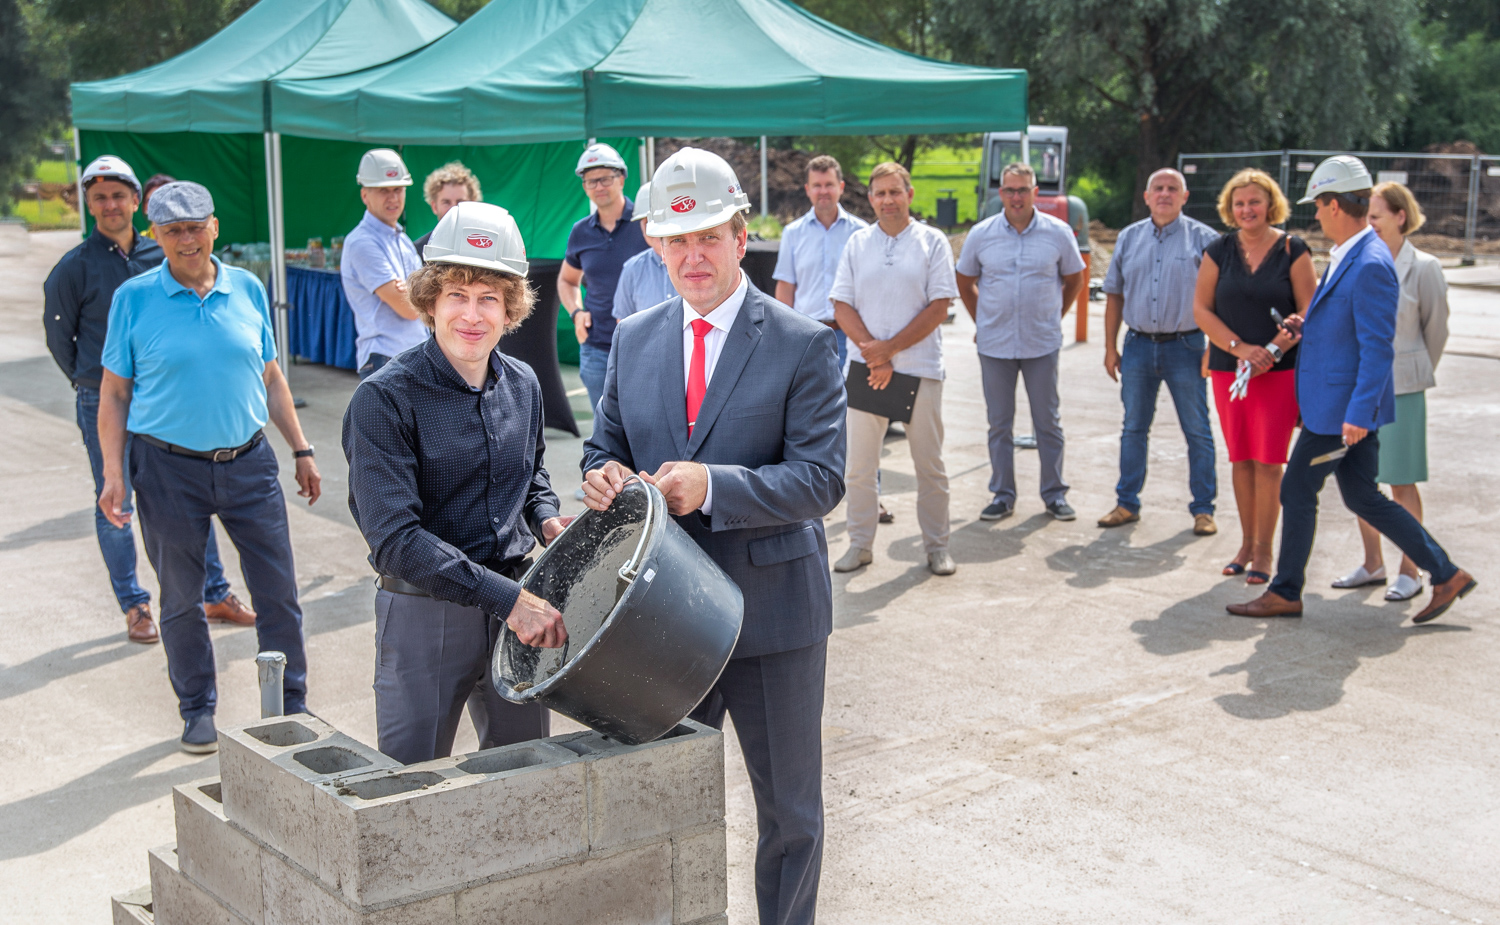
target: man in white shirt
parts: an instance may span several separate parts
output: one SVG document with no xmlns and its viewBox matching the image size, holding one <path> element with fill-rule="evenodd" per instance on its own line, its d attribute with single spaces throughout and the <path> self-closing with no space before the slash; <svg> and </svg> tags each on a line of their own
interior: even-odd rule
<svg viewBox="0 0 1500 925">
<path fill-rule="evenodd" d="M 845 188 L 840 163 L 830 155 L 819 155 L 808 162 L 805 191 L 813 208 L 783 229 L 774 276 L 776 282 L 775 298 L 803 314 L 835 328 L 840 365 L 844 363 L 847 353 L 846 335 L 839 330 L 828 294 L 847 240 L 854 232 L 868 226 L 868 222 L 851 214 L 839 204 Z"/>
<path fill-rule="evenodd" d="M 356 321 L 356 369 L 363 380 L 401 352 L 425 342 L 429 333 L 408 301 L 405 279 L 422 266 L 420 256 L 399 221 L 405 209 L 406 189 L 413 181 L 401 157 L 391 149 L 372 149 L 362 157 L 357 177 L 366 211 L 360 223 L 346 235 L 340 270 L 343 287 Z"/>
<path fill-rule="evenodd" d="M 958 295 L 951 247 L 942 232 L 909 218 L 913 190 L 907 169 L 888 161 L 872 169 L 868 195 L 880 221 L 853 234 L 846 245 L 830 293 L 839 326 L 849 338 L 849 360 L 867 365 L 870 387 L 883 390 L 896 372 L 921 379 L 906 432 L 917 480 L 917 512 L 930 571 L 938 575 L 952 575 L 957 567 L 948 551 L 949 488 L 942 456 L 943 429 L 941 407 L 944 372 L 940 329 L 952 299 Z M 833 567 L 842 573 L 872 563 L 879 502 L 876 473 L 889 418 L 851 408 L 847 412 L 847 512 L 850 549 Z"/>
</svg>

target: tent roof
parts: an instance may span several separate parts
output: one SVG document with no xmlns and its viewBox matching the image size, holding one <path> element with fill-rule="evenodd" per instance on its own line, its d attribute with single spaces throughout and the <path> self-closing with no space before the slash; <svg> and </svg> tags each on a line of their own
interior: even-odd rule
<svg viewBox="0 0 1500 925">
<path fill-rule="evenodd" d="M 511 144 L 623 135 L 745 135 L 864 134 L 1024 130 L 1027 123 L 1026 71 L 987 69 L 944 63 L 898 52 L 836 27 L 783 0 L 512 0 L 493 0 L 475 16 L 416 55 L 360 73 L 312 80 L 278 79 L 272 83 L 272 125 L 281 132 L 310 137 L 423 144 Z"/>
<path fill-rule="evenodd" d="M 265 82 L 277 77 L 312 78 L 343 74 L 383 64 L 417 50 L 454 29 L 457 23 L 422 0 L 263 0 L 207 41 L 158 65 L 119 78 L 72 84 L 73 123 L 81 129 L 144 132 L 258 133 L 267 130 Z"/>
</svg>

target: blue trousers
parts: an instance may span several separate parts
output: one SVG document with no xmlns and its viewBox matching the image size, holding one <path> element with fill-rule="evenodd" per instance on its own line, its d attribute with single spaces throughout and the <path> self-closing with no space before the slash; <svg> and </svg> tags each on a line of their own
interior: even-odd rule
<svg viewBox="0 0 1500 925">
<path fill-rule="evenodd" d="M 1215 513 L 1216 485 L 1215 452 L 1208 412 L 1206 382 L 1199 371 L 1206 338 L 1201 332 L 1158 343 L 1129 330 L 1121 353 L 1120 374 L 1124 416 L 1120 454 L 1120 479 L 1116 487 L 1118 505 L 1136 513 L 1141 509 L 1140 493 L 1144 485 L 1148 466 L 1148 442 L 1161 384 L 1167 384 L 1187 444 L 1191 498 L 1189 510 L 1193 515 Z"/>
<path fill-rule="evenodd" d="M 365 363 L 358 368 L 357 373 L 361 381 L 372 375 L 389 362 L 392 358 L 387 355 L 376 353 L 369 354 Z"/>
<path fill-rule="evenodd" d="M 822 792 L 822 718 L 826 661 L 826 640 L 804 648 L 753 657 L 731 659 L 715 685 L 690 718 L 720 729 L 726 712 L 732 717 L 746 763 L 756 803 L 759 836 L 756 850 L 755 879 L 760 925 L 810 925 L 814 922 L 824 840 L 824 818 Z"/>
<path fill-rule="evenodd" d="M 160 632 L 167 658 L 168 673 L 184 720 L 215 711 L 216 677 L 213 649 L 200 591 L 204 581 L 204 554 L 210 531 L 210 517 L 216 514 L 239 553 L 244 578 L 255 612 L 259 650 L 285 652 L 284 707 L 287 713 L 305 712 L 307 665 L 284 497 L 279 483 L 277 461 L 269 441 L 262 439 L 255 448 L 231 461 L 221 463 L 169 453 L 140 439 L 130 442 L 129 467 L 136 494 L 145 548 L 161 585 Z"/>
<path fill-rule="evenodd" d="M 94 512 L 96 534 L 114 592 L 122 612 L 149 601 L 151 595 L 138 584 L 136 550 L 132 526 L 118 528 L 109 522 L 96 503 Z M 94 481 L 96 502 L 103 486 L 103 465 L 97 425 L 100 391 L 80 384 L 76 390 L 76 407 L 77 421 L 87 452 Z M 202 601 L 217 604 L 230 594 L 230 586 L 224 575 L 214 533 L 209 531 L 205 556 L 205 579 L 202 590 Z M 133 510 L 128 465 L 125 474 L 125 499 L 121 507 L 127 513 Z M 127 460 L 132 441 L 127 437 Z"/>
<path fill-rule="evenodd" d="M 1276 577 L 1268 589 L 1287 600 L 1300 600 L 1305 581 L 1305 569 L 1315 536 L 1319 494 L 1330 471 L 1335 477 L 1347 508 L 1393 542 L 1422 569 L 1429 572 L 1434 584 L 1442 584 L 1458 572 L 1441 546 L 1409 512 L 1379 491 L 1376 482 L 1379 453 L 1379 432 L 1371 432 L 1341 459 L 1311 467 L 1310 460 L 1343 446 L 1341 436 L 1315 434 L 1303 428 L 1288 460 L 1281 484 L 1282 532 Z"/>
<path fill-rule="evenodd" d="M 580 345 L 580 376 L 588 392 L 591 414 L 596 410 L 603 393 L 607 370 L 610 348 L 586 343 Z"/>
</svg>

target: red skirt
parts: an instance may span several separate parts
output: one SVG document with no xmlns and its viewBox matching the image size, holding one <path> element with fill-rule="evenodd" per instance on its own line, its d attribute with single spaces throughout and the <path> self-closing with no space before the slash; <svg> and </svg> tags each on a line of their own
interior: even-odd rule
<svg viewBox="0 0 1500 925">
<path fill-rule="evenodd" d="M 1278 465 L 1286 463 L 1292 435 L 1300 417 L 1296 393 L 1294 370 L 1272 371 L 1249 380 L 1245 399 L 1230 400 L 1229 391 L 1236 373 L 1215 370 L 1211 373 L 1214 399 L 1227 450 L 1231 463 L 1247 460 Z"/>
</svg>

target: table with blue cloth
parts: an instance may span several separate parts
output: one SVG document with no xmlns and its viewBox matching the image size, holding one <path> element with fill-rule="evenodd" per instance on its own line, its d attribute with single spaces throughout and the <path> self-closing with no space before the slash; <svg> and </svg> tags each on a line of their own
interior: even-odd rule
<svg viewBox="0 0 1500 925">
<path fill-rule="evenodd" d="M 354 371 L 357 367 L 355 319 L 337 270 L 287 266 L 288 301 L 291 306 L 288 336 L 291 354 L 307 361 Z M 557 304 L 556 281 L 561 260 L 532 260 L 528 278 L 537 294 L 536 309 L 520 326 L 505 335 L 500 344 L 501 351 L 532 366 L 541 386 L 545 426 L 580 435 L 563 384 L 557 356 Z"/>
</svg>

